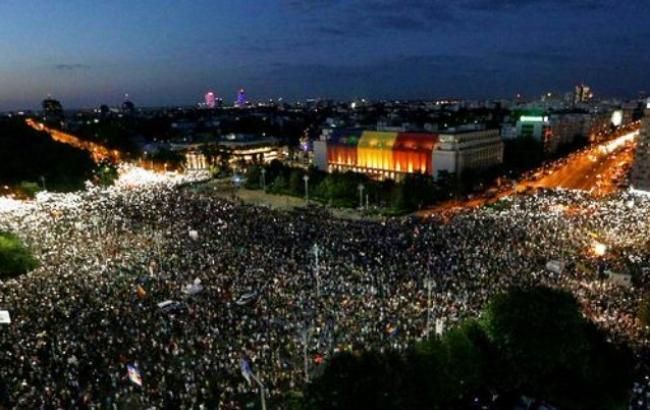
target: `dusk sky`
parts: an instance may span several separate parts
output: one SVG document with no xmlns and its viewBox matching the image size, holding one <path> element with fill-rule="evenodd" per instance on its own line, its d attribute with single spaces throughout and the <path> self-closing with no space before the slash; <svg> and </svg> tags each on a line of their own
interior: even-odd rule
<svg viewBox="0 0 650 410">
<path fill-rule="evenodd" d="M 0 0 L 0 110 L 35 108 L 48 93 L 61 100 L 66 108 L 120 104 L 126 92 L 138 106 L 196 103 L 209 88 L 230 103 L 239 87 L 245 87 L 250 99 L 324 97 L 341 99 L 352 98 L 510 97 L 518 92 L 533 97 L 547 90 L 568 91 L 579 81 L 592 85 L 597 96 L 636 97 L 640 90 L 650 89 L 650 0 L 256 0 Z"/>
</svg>

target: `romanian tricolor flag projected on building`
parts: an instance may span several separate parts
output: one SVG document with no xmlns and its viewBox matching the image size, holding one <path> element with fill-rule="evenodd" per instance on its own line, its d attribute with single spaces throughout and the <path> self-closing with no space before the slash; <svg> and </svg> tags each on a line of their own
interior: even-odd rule
<svg viewBox="0 0 650 410">
<path fill-rule="evenodd" d="M 327 163 L 341 169 L 350 169 L 362 172 L 393 174 L 421 173 L 432 176 L 432 153 L 438 142 L 438 134 L 368 131 L 354 130 L 338 130 L 333 133 L 327 144 Z"/>
</svg>

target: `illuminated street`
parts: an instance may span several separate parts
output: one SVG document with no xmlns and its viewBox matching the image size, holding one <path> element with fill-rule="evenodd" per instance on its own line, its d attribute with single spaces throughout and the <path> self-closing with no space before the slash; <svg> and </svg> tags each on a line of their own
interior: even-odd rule
<svg viewBox="0 0 650 410">
<path fill-rule="evenodd" d="M 627 187 L 625 183 L 629 169 L 634 159 L 635 138 L 638 134 L 638 129 L 607 141 L 587 148 L 556 161 L 534 172 L 517 183 L 515 189 L 509 188 L 503 188 L 492 194 L 486 194 L 463 200 L 450 200 L 434 207 L 417 213 L 417 215 L 425 217 L 442 213 L 455 212 L 482 206 L 512 195 L 515 193 L 520 194 L 532 189 L 543 188 L 550 189 L 557 188 L 586 191 L 597 197 L 613 193 Z"/>
<path fill-rule="evenodd" d="M 116 150 L 112 150 L 93 142 L 81 140 L 81 139 L 71 134 L 47 127 L 42 123 L 37 122 L 30 118 L 26 120 L 26 124 L 38 131 L 47 132 L 51 137 L 55 141 L 69 145 L 82 150 L 90 152 L 96 163 L 106 159 L 110 160 L 115 163 L 120 163 L 123 159 L 121 154 Z"/>
<path fill-rule="evenodd" d="M 633 159 L 633 152 L 635 143 L 634 138 L 639 133 L 636 132 L 619 137 L 615 140 L 595 146 L 572 155 L 563 160 L 558 161 L 550 170 L 541 170 L 533 174 L 533 179 L 520 182 L 517 187 L 517 192 L 530 188 L 554 188 L 573 189 L 587 191 L 597 196 L 605 195 L 616 191 L 620 188 L 614 178 L 616 171 L 630 166 Z"/>
</svg>

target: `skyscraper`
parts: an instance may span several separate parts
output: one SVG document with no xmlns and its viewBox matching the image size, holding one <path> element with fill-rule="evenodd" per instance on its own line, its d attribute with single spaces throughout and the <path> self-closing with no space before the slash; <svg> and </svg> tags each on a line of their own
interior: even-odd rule
<svg viewBox="0 0 650 410">
<path fill-rule="evenodd" d="M 575 87 L 574 100 L 574 104 L 585 103 L 589 102 L 593 97 L 593 93 L 590 87 L 584 84 L 580 84 Z"/>
<path fill-rule="evenodd" d="M 53 125 L 59 126 L 63 126 L 64 118 L 64 113 L 62 105 L 59 101 L 54 99 L 50 96 L 42 101 L 43 115 L 43 120 L 47 123 Z"/>
<path fill-rule="evenodd" d="M 635 161 L 631 174 L 630 183 L 633 189 L 650 193 L 650 99 L 648 99 L 645 110 L 645 114 L 641 122 L 641 127 L 636 150 Z"/>
<path fill-rule="evenodd" d="M 129 100 L 129 95 L 125 93 L 124 101 L 121 107 L 122 111 L 124 115 L 130 116 L 135 114 L 135 106 L 133 102 Z"/>
<path fill-rule="evenodd" d="M 237 95 L 237 98 L 235 102 L 235 106 L 240 107 L 246 106 L 248 103 L 246 96 L 244 88 L 240 89 Z"/>
<path fill-rule="evenodd" d="M 206 93 L 204 98 L 206 107 L 210 109 L 212 109 L 216 107 L 216 98 L 214 92 L 210 91 Z"/>
</svg>

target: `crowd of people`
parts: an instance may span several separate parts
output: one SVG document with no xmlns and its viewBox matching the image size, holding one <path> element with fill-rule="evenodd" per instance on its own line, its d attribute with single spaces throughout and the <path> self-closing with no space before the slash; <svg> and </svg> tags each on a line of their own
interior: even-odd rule
<svg viewBox="0 0 650 410">
<path fill-rule="evenodd" d="M 275 211 L 218 198 L 209 191 L 160 182 L 138 187 L 123 186 L 60 196 L 0 213 L 0 229 L 17 233 L 31 248 L 41 264 L 35 271 L 0 284 L 0 310 L 10 311 L 11 323 L 0 328 L 0 406 L 25 409 L 92 408 L 203 408 L 238 409 L 258 397 L 259 380 L 270 403 L 299 388 L 318 374 L 330 354 L 367 349 L 405 348 L 430 333 L 442 332 L 461 320 L 478 315 L 491 296 L 514 286 L 537 283 L 569 290 L 578 298 L 586 315 L 610 332 L 612 339 L 631 343 L 643 358 L 646 330 L 636 316 L 647 282 L 650 199 L 622 194 L 598 201 L 577 192 L 549 191 L 503 199 L 498 207 L 488 207 L 445 219 L 394 218 L 379 222 L 343 220 L 330 217 L 325 210 Z M 635 385 L 631 409 L 649 409 L 647 377 Z M 603 265 L 609 272 L 635 272 L 634 287 L 602 280 Z M 607 253 L 594 254 L 594 242 L 607 246 Z M 564 269 L 546 269 L 549 261 L 559 261 Z"/>
</svg>

